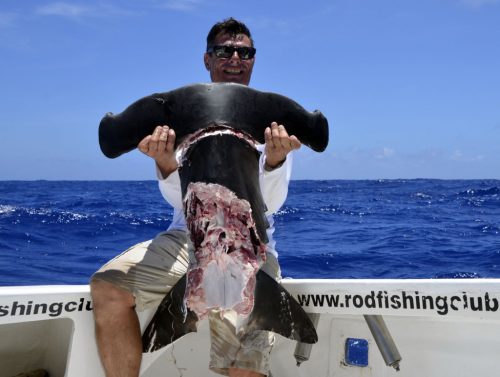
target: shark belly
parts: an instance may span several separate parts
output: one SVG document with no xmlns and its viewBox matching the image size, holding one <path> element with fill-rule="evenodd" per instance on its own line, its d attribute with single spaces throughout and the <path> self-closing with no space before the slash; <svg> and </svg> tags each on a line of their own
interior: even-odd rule
<svg viewBox="0 0 500 377">
<path fill-rule="evenodd" d="M 205 317 L 211 309 L 234 310 L 240 315 L 248 316 L 253 309 L 256 274 L 266 257 L 266 237 L 267 219 L 261 215 L 257 224 L 254 220 L 254 212 L 251 205 L 258 210 L 266 208 L 261 198 L 259 185 L 254 183 L 258 178 L 258 154 L 251 136 L 244 136 L 224 127 L 211 131 L 210 137 L 203 133 L 188 145 L 179 173 L 183 190 L 185 214 L 194 254 L 188 270 L 185 300 L 187 307 L 195 312 L 200 319 Z M 227 167 L 241 163 L 240 168 L 229 171 Z M 204 169 L 198 169 L 202 163 Z"/>
</svg>

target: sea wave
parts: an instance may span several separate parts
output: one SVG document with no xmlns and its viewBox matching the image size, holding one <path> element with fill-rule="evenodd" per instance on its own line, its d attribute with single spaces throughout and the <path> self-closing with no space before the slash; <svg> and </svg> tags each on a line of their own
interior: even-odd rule
<svg viewBox="0 0 500 377">
<path fill-rule="evenodd" d="M 500 277 L 500 189 L 500 180 L 375 180 L 371 181 L 292 181 L 286 203 L 275 216 L 275 238 L 283 275 L 298 278 L 473 278 Z M 128 182 L 55 182 L 46 181 L 18 182 L 0 182 L 0 285 L 41 284 L 85 284 L 92 273 L 104 263 L 132 245 L 151 238 L 168 227 L 173 211 L 163 200 L 154 181 Z"/>
<path fill-rule="evenodd" d="M 500 194 L 500 188 L 496 187 L 490 187 L 492 188 L 480 189 L 476 189 L 470 188 L 466 190 L 459 193 L 459 196 L 475 197 L 490 196 L 496 196 Z"/>
</svg>

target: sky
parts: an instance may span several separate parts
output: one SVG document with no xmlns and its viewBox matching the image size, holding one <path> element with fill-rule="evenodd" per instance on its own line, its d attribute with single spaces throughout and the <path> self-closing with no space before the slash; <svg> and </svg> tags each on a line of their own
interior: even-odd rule
<svg viewBox="0 0 500 377">
<path fill-rule="evenodd" d="M 156 92 L 166 92 L 188 84 L 210 81 L 202 60 L 207 34 L 213 23 L 231 16 L 244 21 L 252 32 L 257 52 L 251 86 L 258 90 L 279 93 L 296 101 L 309 111 L 320 109 L 329 120 L 330 144 L 324 153 L 316 153 L 304 146 L 294 156 L 293 179 L 500 179 L 500 0 L 328 0 L 310 1 L 142 0 L 87 0 L 83 1 L 1 0 L 0 8 L 0 180 L 155 180 L 153 161 L 136 150 L 115 159 L 108 159 L 100 152 L 97 136 L 99 120 L 108 112 L 119 113 L 137 99 Z"/>
</svg>

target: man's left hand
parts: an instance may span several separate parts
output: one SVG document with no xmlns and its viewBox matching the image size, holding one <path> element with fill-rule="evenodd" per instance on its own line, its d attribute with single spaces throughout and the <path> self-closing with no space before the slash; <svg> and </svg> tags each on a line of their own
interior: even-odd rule
<svg viewBox="0 0 500 377">
<path fill-rule="evenodd" d="M 275 122 L 273 122 L 270 127 L 265 128 L 265 156 L 266 154 L 265 169 L 271 170 L 281 165 L 285 160 L 288 153 L 301 147 L 301 143 L 296 136 L 292 135 L 290 136 L 283 125 L 279 125 Z"/>
</svg>

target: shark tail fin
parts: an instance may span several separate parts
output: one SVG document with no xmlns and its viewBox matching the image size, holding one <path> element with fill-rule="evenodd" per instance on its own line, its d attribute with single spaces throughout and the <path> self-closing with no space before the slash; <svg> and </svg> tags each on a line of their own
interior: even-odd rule
<svg viewBox="0 0 500 377">
<path fill-rule="evenodd" d="M 259 270 L 256 277 L 255 300 L 254 308 L 249 318 L 247 331 L 260 330 L 265 330 L 274 332 L 283 336 L 300 342 L 312 344 L 317 342 L 318 338 L 316 330 L 309 317 L 297 301 L 275 280 L 262 270 Z"/>
<path fill-rule="evenodd" d="M 197 331 L 196 325 L 199 320 L 195 313 L 185 307 L 184 302 L 184 294 L 186 286 L 186 275 L 184 275 L 174 286 L 169 293 L 165 296 L 144 332 L 142 336 L 143 352 L 152 352 L 158 350 L 167 345 L 174 342 L 177 339 L 188 333 Z"/>
</svg>

